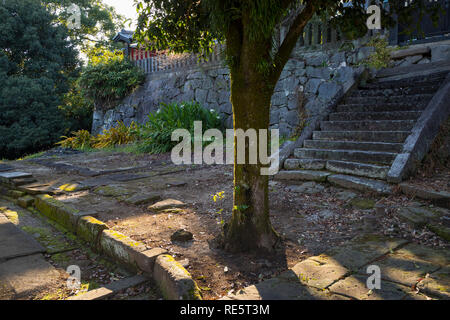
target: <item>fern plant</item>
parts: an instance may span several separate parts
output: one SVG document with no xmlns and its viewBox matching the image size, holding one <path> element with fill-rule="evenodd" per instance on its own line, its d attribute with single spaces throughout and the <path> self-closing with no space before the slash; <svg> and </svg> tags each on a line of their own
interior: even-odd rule
<svg viewBox="0 0 450 320">
<path fill-rule="evenodd" d="M 128 128 L 123 122 L 118 121 L 117 126 L 111 128 L 107 130 L 104 130 L 102 134 L 98 134 L 93 140 L 92 148 L 99 148 L 99 149 L 111 147 L 118 145 L 123 145 L 131 143 L 135 141 L 137 137 L 137 131 L 138 127 L 136 123 L 132 122 Z"/>
<path fill-rule="evenodd" d="M 64 138 L 62 141 L 55 143 L 65 148 L 80 149 L 90 148 L 92 145 L 92 138 L 90 133 L 86 130 L 78 130 L 80 131 L 72 132 L 72 137 L 63 136 L 60 138 Z"/>
<path fill-rule="evenodd" d="M 187 129 L 191 134 L 192 142 L 194 138 L 194 121 L 201 121 L 203 132 L 212 128 L 222 128 L 219 113 L 213 109 L 207 110 L 195 102 L 184 103 L 173 103 L 167 104 L 161 103 L 158 112 L 148 114 L 148 120 L 139 130 L 139 138 L 140 136 L 139 148 L 142 152 L 157 153 L 162 153 L 170 151 L 178 142 L 171 141 L 172 132 L 177 129 Z"/>
</svg>

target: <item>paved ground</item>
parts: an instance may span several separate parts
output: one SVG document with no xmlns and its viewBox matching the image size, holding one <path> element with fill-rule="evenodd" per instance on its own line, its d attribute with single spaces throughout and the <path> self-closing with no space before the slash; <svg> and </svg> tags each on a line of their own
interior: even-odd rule
<svg viewBox="0 0 450 320">
<path fill-rule="evenodd" d="M 437 208 L 428 202 L 401 195 L 383 197 L 347 190 L 330 185 L 311 182 L 292 184 L 270 181 L 271 218 L 276 230 L 283 236 L 284 244 L 281 254 L 265 258 L 241 255 L 230 255 L 209 245 L 220 229 L 220 220 L 230 218 L 232 179 L 231 167 L 186 168 L 170 165 L 170 159 L 120 154 L 90 153 L 73 155 L 48 155 L 44 158 L 7 163 L 1 170 L 30 172 L 37 181 L 26 189 L 53 194 L 56 199 L 105 221 L 109 227 L 145 243 L 149 248 L 163 247 L 187 268 L 199 285 L 205 299 L 216 299 L 224 296 L 228 299 L 250 298 L 255 299 L 449 299 L 448 269 L 449 265 L 448 242 L 429 228 L 430 222 L 448 230 L 449 210 Z M 36 215 L 11 204 L 0 201 L 1 212 L 15 227 L 28 233 L 44 247 L 45 252 L 34 243 L 14 248 L 14 244 L 23 240 L 0 242 L 0 251 L 10 255 L 7 262 L 17 259 L 17 251 L 27 257 L 38 256 L 51 265 L 41 269 L 63 272 L 68 265 L 75 264 L 82 266 L 84 282 L 90 289 L 103 287 L 111 282 L 133 276 L 106 263 L 97 263 L 102 257 L 86 250 L 69 235 L 37 219 Z M 109 297 L 115 299 L 130 298 L 155 299 L 160 297 L 153 290 L 151 284 Z M 47 285 L 59 289 L 37 294 L 23 294 L 23 298 L 66 298 L 74 294 L 64 291 L 66 275 L 55 285 Z M 381 290 L 369 290 L 366 285 L 367 276 L 366 266 L 377 264 L 381 270 Z M 170 208 L 156 212 L 149 205 L 158 199 L 171 198 L 181 200 L 187 205 L 182 208 Z M 193 232 L 194 239 L 186 243 L 171 242 L 171 236 L 179 227 Z M 212 202 L 211 194 L 224 190 L 227 196 L 224 201 Z M 24 236 L 8 224 L 0 232 Z M 17 298 L 13 283 L 5 286 L 5 291 L 10 293 L 10 298 Z M 35 263 L 37 267 L 42 261 L 36 258 Z"/>
<path fill-rule="evenodd" d="M 53 266 L 45 260 L 43 254 L 45 250 L 40 244 L 29 235 L 19 229 L 9 220 L 4 215 L 0 214 L 0 299 L 17 299 L 24 298 L 35 292 L 45 288 L 55 286 L 59 280 L 60 275 Z"/>
<path fill-rule="evenodd" d="M 328 300 L 332 299 L 385 300 L 417 300 L 450 299 L 450 252 L 446 250 L 431 249 L 426 247 L 414 244 L 408 244 L 405 240 L 370 236 L 366 236 L 355 240 L 340 248 L 333 249 L 322 255 L 311 257 L 299 263 L 279 276 L 241 290 L 236 294 L 229 295 L 223 299 L 228 300 L 307 299 L 321 299 Z M 369 274 L 367 266 L 379 266 L 381 278 L 380 289 L 369 289 L 367 284 L 368 278 L 374 275 L 372 270 Z"/>
<path fill-rule="evenodd" d="M 33 299 L 53 300 L 74 297 L 78 299 L 93 298 L 82 295 L 87 290 L 99 291 L 94 299 L 159 299 L 161 296 L 149 280 L 141 276 L 133 276 L 133 273 L 120 267 L 89 250 L 85 245 L 44 217 L 19 207 L 10 202 L 0 199 L 0 300 Z M 70 264 L 80 267 L 81 275 L 81 285 L 79 289 L 71 289 L 67 287 L 67 281 L 69 274 L 65 271 Z"/>
</svg>

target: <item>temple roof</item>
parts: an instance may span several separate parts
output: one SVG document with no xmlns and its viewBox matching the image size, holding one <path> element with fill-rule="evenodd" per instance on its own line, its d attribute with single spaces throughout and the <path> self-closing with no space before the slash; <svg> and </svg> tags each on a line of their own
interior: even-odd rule
<svg viewBox="0 0 450 320">
<path fill-rule="evenodd" d="M 135 32 L 123 29 L 121 31 L 117 33 L 117 34 L 113 39 L 114 42 L 124 42 L 129 44 L 132 42 L 134 33 Z"/>
</svg>

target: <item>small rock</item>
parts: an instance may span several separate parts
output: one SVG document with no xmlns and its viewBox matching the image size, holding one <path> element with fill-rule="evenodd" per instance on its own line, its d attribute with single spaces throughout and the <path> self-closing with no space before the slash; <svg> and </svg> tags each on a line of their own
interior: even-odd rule
<svg viewBox="0 0 450 320">
<path fill-rule="evenodd" d="M 178 200 L 172 199 L 165 199 L 165 200 L 158 202 L 148 207 L 149 210 L 158 211 L 159 211 L 171 208 L 182 208 L 186 207 L 186 204 Z"/>
<path fill-rule="evenodd" d="M 193 234 L 190 232 L 183 229 L 179 229 L 181 230 L 178 230 L 172 234 L 171 239 L 173 241 L 177 241 L 184 242 L 189 241 L 193 239 Z"/>
</svg>

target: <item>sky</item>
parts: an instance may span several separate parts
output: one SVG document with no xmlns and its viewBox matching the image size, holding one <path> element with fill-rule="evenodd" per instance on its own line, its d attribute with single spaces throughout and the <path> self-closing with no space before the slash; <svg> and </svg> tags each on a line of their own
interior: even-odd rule
<svg viewBox="0 0 450 320">
<path fill-rule="evenodd" d="M 130 28 L 127 23 L 125 27 L 126 29 L 130 29 L 133 30 L 136 23 L 137 17 L 136 8 L 134 5 L 134 0 L 103 0 L 104 3 L 108 5 L 113 6 L 116 10 L 116 12 L 126 17 L 127 18 L 131 18 L 133 21 L 132 27 Z"/>
</svg>

